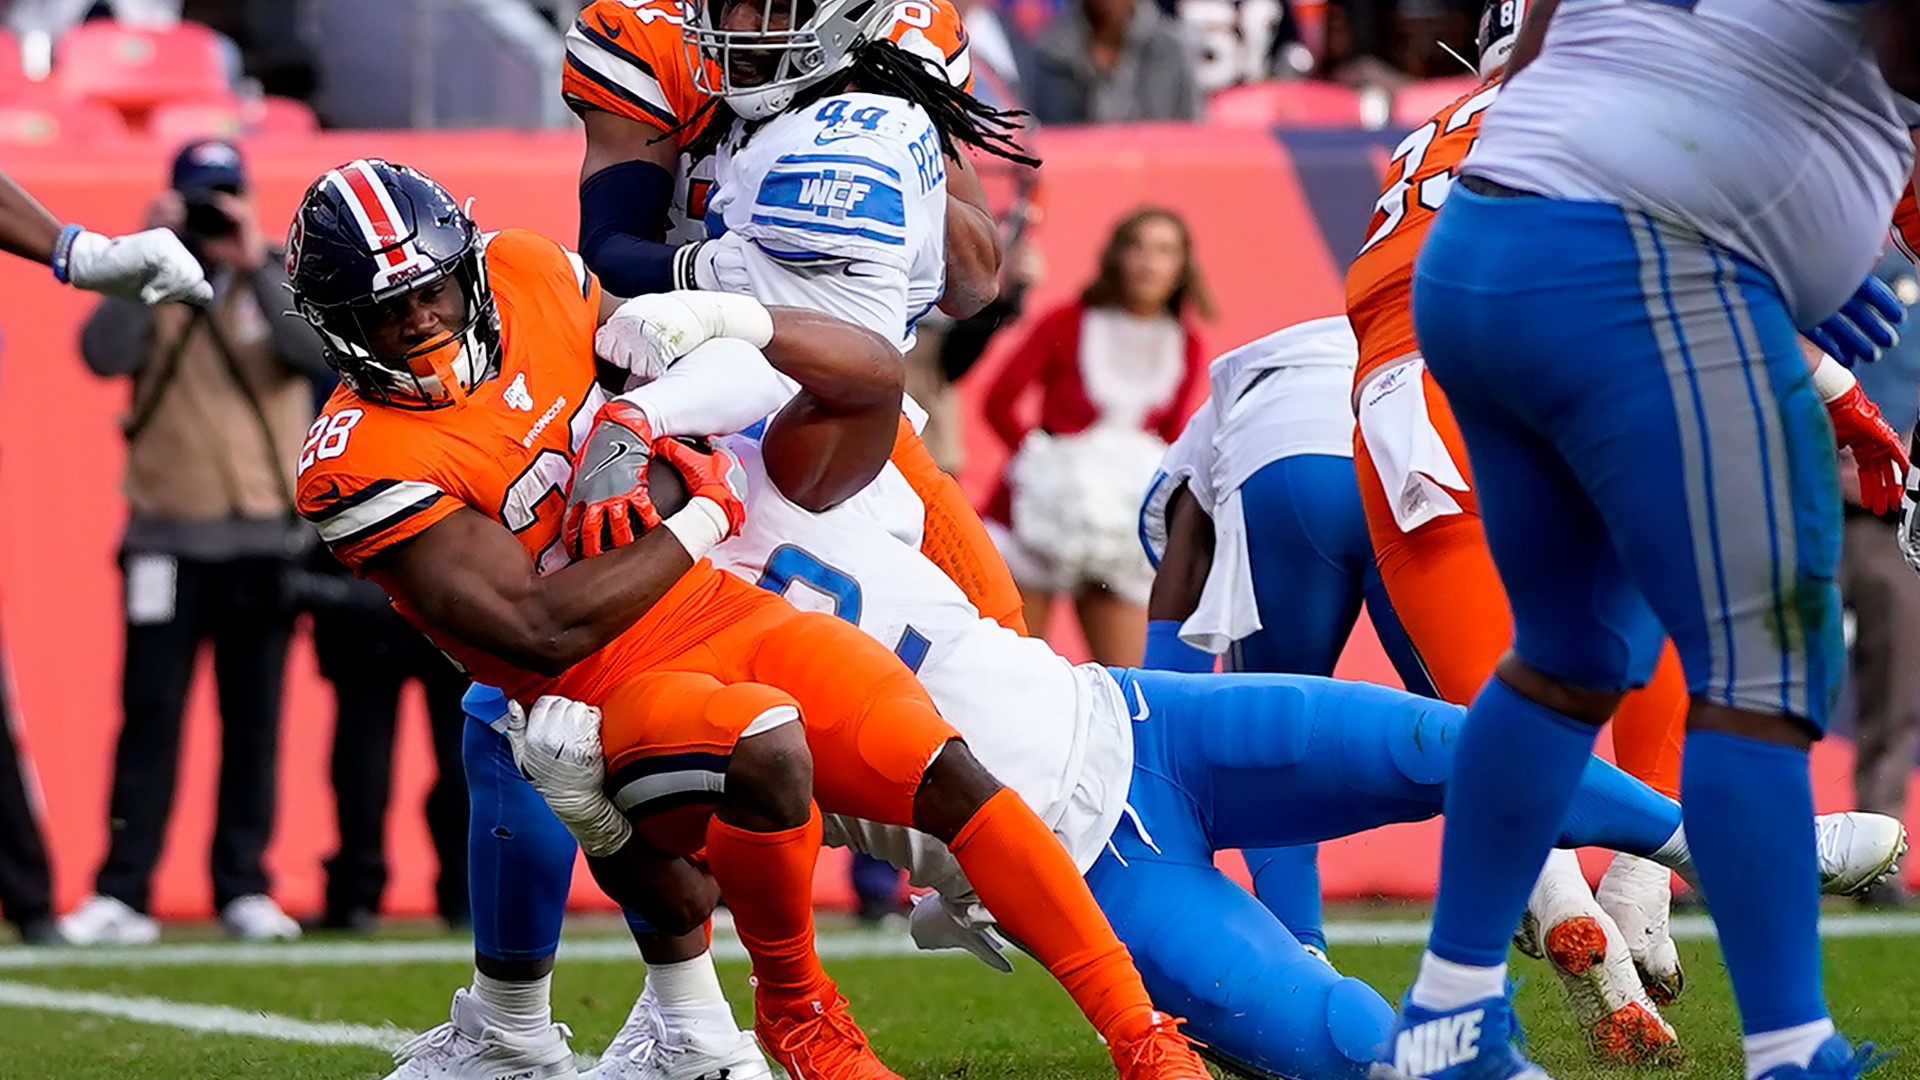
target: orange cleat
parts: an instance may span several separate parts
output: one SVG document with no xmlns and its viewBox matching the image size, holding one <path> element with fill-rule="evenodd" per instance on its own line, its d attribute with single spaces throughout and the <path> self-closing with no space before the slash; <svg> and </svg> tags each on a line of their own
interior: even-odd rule
<svg viewBox="0 0 1920 1080">
<path fill-rule="evenodd" d="M 1184 1021 L 1155 1011 L 1151 1023 L 1132 1035 L 1110 1041 L 1109 1048 L 1121 1080 L 1211 1080 L 1211 1076 L 1193 1044 L 1177 1030 Z"/>
<path fill-rule="evenodd" d="M 766 1053 L 797 1080 L 902 1080 L 883 1064 L 872 1051 L 865 1036 L 848 1011 L 848 1003 L 831 981 L 825 981 L 811 993 L 797 998 L 773 998 L 756 990 L 755 1034 Z"/>
</svg>

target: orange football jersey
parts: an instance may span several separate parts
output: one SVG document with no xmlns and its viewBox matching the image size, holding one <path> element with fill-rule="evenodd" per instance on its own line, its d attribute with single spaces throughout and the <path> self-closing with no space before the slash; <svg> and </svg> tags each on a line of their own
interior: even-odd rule
<svg viewBox="0 0 1920 1080">
<path fill-rule="evenodd" d="M 606 395 L 595 383 L 594 336 L 601 296 L 598 282 L 572 254 L 548 238 L 520 229 L 493 235 L 485 252 L 488 275 L 501 320 L 502 354 L 499 374 L 470 390 L 465 403 L 427 411 L 366 402 L 343 387 L 335 392 L 301 448 L 298 507 L 341 561 L 394 592 L 370 560 L 466 507 L 499 521 L 514 533 L 543 574 L 568 563 L 560 527 L 575 458 Z M 724 574 L 702 561 L 642 619 L 594 657 L 554 681 L 513 667 L 490 655 L 437 632 L 397 597 L 393 606 L 475 677 L 522 701 L 549 691 L 594 701 L 625 673 L 685 650 L 715 625 L 708 618 L 732 619 L 729 603 L 708 604 Z"/>
<path fill-rule="evenodd" d="M 1361 350 L 1355 385 L 1381 366 L 1417 350 L 1411 314 L 1411 290 L 1414 264 L 1430 225 L 1449 192 L 1459 166 L 1477 138 L 1481 114 L 1497 97 L 1501 83 L 1492 79 L 1447 106 L 1401 142 L 1391 158 L 1386 186 L 1374 211 L 1365 243 L 1349 268 L 1346 281 L 1346 309 Z"/>
<path fill-rule="evenodd" d="M 693 86 L 688 47 L 682 39 L 683 18 L 678 0 L 596 0 L 583 9 L 568 35 L 561 92 L 574 110 L 599 109 L 667 131 L 679 127 L 695 115 L 708 98 Z M 887 36 L 896 43 L 915 44 L 908 37 L 916 33 L 941 54 L 949 80 L 967 90 L 972 82 L 968 37 L 952 0 L 905 0 L 896 4 L 895 20 Z M 679 133 L 682 146 L 697 133 L 689 128 Z"/>
<path fill-rule="evenodd" d="M 1910 183 L 1895 211 L 1892 235 L 1895 243 L 1910 261 L 1920 262 L 1920 203 L 1916 197 L 1916 184 Z"/>
</svg>

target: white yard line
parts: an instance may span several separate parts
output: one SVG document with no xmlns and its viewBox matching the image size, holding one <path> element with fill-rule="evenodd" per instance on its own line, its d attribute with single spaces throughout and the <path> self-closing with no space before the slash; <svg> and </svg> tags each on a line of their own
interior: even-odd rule
<svg viewBox="0 0 1920 1080">
<path fill-rule="evenodd" d="M 0 1007 L 97 1015 L 193 1031 L 317 1045 L 394 1050 L 411 1034 L 393 1026 L 308 1021 L 277 1014 L 160 998 L 74 990 L 0 979 Z M 455 940 L 303 943 L 283 945 L 208 943 L 89 950 L 16 948 L 0 950 L 0 969 L 27 970 L 87 967 L 266 966 L 328 966 L 462 962 L 471 956 L 467 943 Z M 1416 944 L 1425 940 L 1427 923 L 1412 921 L 1336 921 L 1326 926 L 1328 942 L 1335 945 Z M 1920 936 L 1920 914 L 1846 914 L 1824 917 L 1821 930 L 1826 938 Z M 818 944 L 823 958 L 905 956 L 917 953 L 905 935 L 869 932 L 824 934 Z M 562 942 L 562 956 L 573 963 L 638 961 L 633 944 L 624 938 L 589 938 Z M 1677 916 L 1671 925 L 1676 939 L 1710 939 L 1712 925 L 1705 916 Z M 744 956 L 737 939 L 729 935 L 715 939 L 714 952 L 724 959 Z M 592 1065 L 592 1057 L 582 1055 L 581 1066 Z"/>
<path fill-rule="evenodd" d="M 300 942 L 288 944 L 251 944 L 220 942 L 83 949 L 0 948 L 0 971 L 106 967 L 253 966 L 302 967 L 458 963 L 471 959 L 471 944 L 459 939 Z M 1330 945 L 1402 945 L 1423 943 L 1429 924 L 1412 920 L 1335 920 L 1324 927 Z M 921 955 L 906 935 L 871 930 L 822 934 L 817 944 L 824 960 Z M 1820 929 L 1826 938 L 1893 937 L 1920 936 L 1920 913 L 1840 913 L 1824 916 Z M 592 936 L 562 939 L 560 961 L 604 963 L 639 962 L 634 944 L 625 937 Z M 1672 920 L 1672 934 L 1678 940 L 1710 940 L 1713 936 L 1710 919 L 1701 915 L 1678 915 Z M 714 940 L 714 954 L 721 959 L 745 959 L 739 940 L 723 928 Z"/>
<path fill-rule="evenodd" d="M 376 1026 L 341 1022 L 309 1022 L 286 1016 L 214 1005 L 186 1003 L 166 999 L 60 989 L 25 983 L 0 980 L 0 1005 L 39 1010 L 100 1015 L 194 1031 L 261 1038 L 316 1045 L 364 1047 L 390 1051 L 406 1041 L 411 1034 L 391 1025 Z"/>
</svg>

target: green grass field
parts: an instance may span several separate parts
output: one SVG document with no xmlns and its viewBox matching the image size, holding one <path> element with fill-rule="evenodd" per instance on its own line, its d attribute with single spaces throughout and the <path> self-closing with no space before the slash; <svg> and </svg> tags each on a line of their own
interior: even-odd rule
<svg viewBox="0 0 1920 1080">
<path fill-rule="evenodd" d="M 386 1047 L 444 1018 L 448 995 L 468 976 L 461 939 L 401 933 L 368 944 L 323 938 L 288 948 L 226 946 L 211 939 L 107 954 L 35 953 L 0 946 L 0 1080 L 145 1080 L 149 1078 L 282 1078 L 286 1080 L 364 1080 L 387 1071 Z M 998 975 L 964 955 L 870 955 L 899 946 L 903 934 L 833 931 L 822 943 L 830 964 L 882 1056 L 909 1080 L 1104 1080 L 1112 1075 L 1105 1056 L 1065 997 L 1033 962 L 1021 962 L 1013 975 Z M 1641 1073 L 1604 1069 L 1588 1064 L 1579 1035 L 1561 1009 L 1558 987 L 1543 965 L 1515 957 L 1521 1005 L 1535 1057 L 1560 1080 L 1608 1077 L 1739 1078 L 1730 992 L 1713 943 L 1686 939 L 1681 945 L 1689 976 L 1686 996 L 1667 1013 L 1690 1050 L 1686 1067 Z M 1920 920 L 1897 920 L 1864 936 L 1833 937 L 1827 943 L 1828 982 L 1838 1021 L 1848 1034 L 1907 1050 L 1872 1079 L 1920 1078 Z M 568 937 L 554 987 L 557 1016 L 573 1026 L 576 1051 L 596 1053 L 617 1028 L 640 985 L 641 965 L 602 922 Z M 1341 967 L 1397 998 L 1414 968 L 1416 945 L 1336 944 L 1332 956 Z M 723 962 L 722 977 L 738 1002 L 747 1002 L 744 962 Z M 1374 924 L 1406 933 L 1405 921 Z"/>
</svg>

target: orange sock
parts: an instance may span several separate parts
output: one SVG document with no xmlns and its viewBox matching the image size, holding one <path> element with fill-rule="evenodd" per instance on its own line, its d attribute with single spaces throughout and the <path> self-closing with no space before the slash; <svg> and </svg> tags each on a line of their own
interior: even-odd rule
<svg viewBox="0 0 1920 1080">
<path fill-rule="evenodd" d="M 1617 764 L 1621 769 L 1669 797 L 1678 800 L 1682 746 L 1689 703 L 1686 681 L 1674 647 L 1668 643 L 1648 685 L 1627 694 L 1613 716 L 1612 733 Z"/>
<path fill-rule="evenodd" d="M 754 974 L 761 989 L 777 996 L 798 996 L 816 988 L 828 979 L 815 953 L 811 882 L 822 840 L 822 820 L 816 806 L 805 825 L 775 832 L 752 832 L 727 824 L 715 816 L 708 825 L 706 856 L 734 916 L 736 930 L 751 957 Z"/>
<path fill-rule="evenodd" d="M 961 829 L 949 846 L 980 897 L 1006 931 L 1042 961 L 1100 1033 L 1110 1041 L 1130 1036 L 1152 1022 L 1152 1006 L 1137 970 L 1068 855 L 1048 829 L 1012 789 L 1004 789 L 989 799 Z"/>
</svg>

